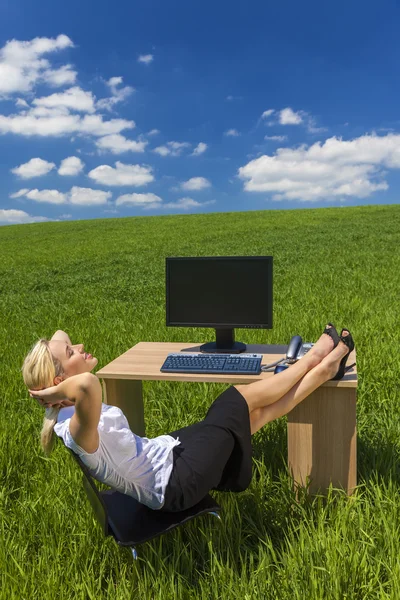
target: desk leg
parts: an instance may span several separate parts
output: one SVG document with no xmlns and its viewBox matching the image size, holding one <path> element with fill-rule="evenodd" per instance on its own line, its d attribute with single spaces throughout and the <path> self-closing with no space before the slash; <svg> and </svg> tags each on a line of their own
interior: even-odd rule
<svg viewBox="0 0 400 600">
<path fill-rule="evenodd" d="M 320 387 L 288 414 L 288 466 L 296 484 L 305 486 L 310 483 L 309 490 L 311 494 L 318 493 L 325 494 L 330 483 L 335 487 L 344 489 L 350 495 L 357 483 L 356 444 L 356 389 L 350 388 Z"/>
<path fill-rule="evenodd" d="M 144 410 L 142 388 L 142 381 L 136 380 L 102 379 L 104 400 L 104 403 L 118 407 L 122 410 L 128 421 L 131 430 L 136 434 L 143 437 L 145 433 Z"/>
</svg>

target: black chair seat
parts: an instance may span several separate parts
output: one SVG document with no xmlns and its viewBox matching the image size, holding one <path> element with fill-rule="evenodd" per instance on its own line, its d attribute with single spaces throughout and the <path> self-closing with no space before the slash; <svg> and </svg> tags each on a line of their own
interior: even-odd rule
<svg viewBox="0 0 400 600">
<path fill-rule="evenodd" d="M 176 513 L 170 513 L 153 510 L 138 502 L 135 498 L 114 490 L 107 490 L 99 491 L 87 467 L 73 451 L 68 448 L 83 473 L 83 485 L 94 512 L 106 536 L 112 535 L 119 545 L 126 546 L 132 546 L 148 541 L 169 531 L 200 515 L 207 513 L 212 513 L 219 517 L 218 513 L 221 509 L 218 503 L 209 495 L 204 498 L 197 504 L 189 509 Z"/>
<path fill-rule="evenodd" d="M 107 510 L 108 522 L 113 535 L 119 544 L 129 546 L 142 543 L 165 533 L 202 514 L 219 511 L 220 507 L 209 494 L 200 502 L 191 508 L 177 513 L 170 513 L 153 510 L 142 504 L 132 497 L 116 491 L 107 490 L 100 493 Z"/>
</svg>

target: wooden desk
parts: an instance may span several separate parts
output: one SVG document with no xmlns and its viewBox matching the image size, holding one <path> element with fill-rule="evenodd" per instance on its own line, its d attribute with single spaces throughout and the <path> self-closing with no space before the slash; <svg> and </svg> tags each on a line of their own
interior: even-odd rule
<svg viewBox="0 0 400 600">
<path fill-rule="evenodd" d="M 342 380 L 327 382 L 296 407 L 288 416 L 288 465 L 296 484 L 303 486 L 309 485 L 310 493 L 324 493 L 331 482 L 334 487 L 341 487 L 351 494 L 356 484 L 356 409 L 357 375 L 355 366 Z M 160 369 L 168 353 L 182 350 L 196 352 L 199 347 L 188 343 L 155 343 L 141 342 L 95 373 L 103 382 L 104 402 L 120 407 L 126 416 L 133 432 L 141 436 L 145 436 L 145 426 L 142 387 L 142 381 L 153 380 L 206 382 L 219 382 L 233 385 L 247 383 L 272 377 L 274 373 L 263 373 L 257 376 L 249 375 L 187 374 L 161 373 Z M 284 356 L 287 346 L 247 345 L 247 352 L 256 352 L 264 354 L 262 364 L 268 364 Z M 348 364 L 355 363 L 355 352 L 353 352 Z"/>
</svg>

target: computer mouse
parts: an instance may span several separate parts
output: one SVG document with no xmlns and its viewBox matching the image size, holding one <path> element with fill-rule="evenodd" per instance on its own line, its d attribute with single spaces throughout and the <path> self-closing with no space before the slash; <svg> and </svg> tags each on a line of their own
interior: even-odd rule
<svg viewBox="0 0 400 600">
<path fill-rule="evenodd" d="M 283 371 L 289 367 L 289 365 L 285 364 L 278 364 L 275 368 L 274 370 L 274 374 L 276 374 Z"/>
</svg>

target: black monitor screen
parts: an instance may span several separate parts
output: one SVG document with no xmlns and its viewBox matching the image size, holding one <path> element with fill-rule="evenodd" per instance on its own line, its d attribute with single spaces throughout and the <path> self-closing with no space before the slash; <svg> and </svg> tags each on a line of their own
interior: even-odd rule
<svg viewBox="0 0 400 600">
<path fill-rule="evenodd" d="M 166 288 L 167 326 L 220 327 L 272 328 L 272 270 L 273 258 L 269 256 L 258 257 L 183 257 L 166 259 Z"/>
</svg>

